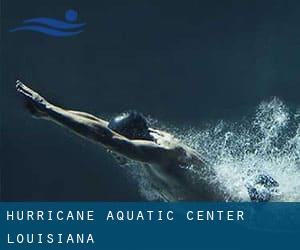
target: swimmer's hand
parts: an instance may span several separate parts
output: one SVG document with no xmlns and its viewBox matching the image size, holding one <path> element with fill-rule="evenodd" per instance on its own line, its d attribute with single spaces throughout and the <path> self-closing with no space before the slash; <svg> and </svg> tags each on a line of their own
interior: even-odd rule
<svg viewBox="0 0 300 250">
<path fill-rule="evenodd" d="M 46 112 L 45 111 L 47 107 L 49 104 L 44 98 L 34 91 L 28 87 L 19 80 L 17 80 L 16 83 L 16 89 L 25 99 L 25 103 L 26 107 L 28 110 L 34 117 L 39 118 L 47 116 Z"/>
</svg>

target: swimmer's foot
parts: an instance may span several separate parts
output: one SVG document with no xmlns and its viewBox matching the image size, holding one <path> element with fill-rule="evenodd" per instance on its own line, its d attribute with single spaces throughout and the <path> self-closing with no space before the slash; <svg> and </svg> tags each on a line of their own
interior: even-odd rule
<svg viewBox="0 0 300 250">
<path fill-rule="evenodd" d="M 16 89 L 25 99 L 25 105 L 28 110 L 35 118 L 39 118 L 47 116 L 46 112 L 44 112 L 48 103 L 47 102 L 44 98 L 34 91 L 21 82 L 22 81 L 17 80 L 16 83 Z"/>
</svg>

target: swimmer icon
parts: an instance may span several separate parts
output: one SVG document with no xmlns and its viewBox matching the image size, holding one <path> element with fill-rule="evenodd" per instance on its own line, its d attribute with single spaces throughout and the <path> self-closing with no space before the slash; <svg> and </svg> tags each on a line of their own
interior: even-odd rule
<svg viewBox="0 0 300 250">
<path fill-rule="evenodd" d="M 10 30 L 10 32 L 25 31 L 29 31 L 38 32 L 49 36 L 60 37 L 67 37 L 77 35 L 84 31 L 83 27 L 87 24 L 85 23 L 75 23 L 78 18 L 78 12 L 72 9 L 70 9 L 65 12 L 65 20 L 60 20 L 52 18 L 45 17 L 41 17 L 23 20 L 23 25 L 17 27 Z"/>
</svg>

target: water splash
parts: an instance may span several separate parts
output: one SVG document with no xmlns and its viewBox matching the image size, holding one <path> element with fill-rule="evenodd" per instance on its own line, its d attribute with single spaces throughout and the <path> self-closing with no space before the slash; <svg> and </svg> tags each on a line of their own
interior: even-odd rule
<svg viewBox="0 0 300 250">
<path fill-rule="evenodd" d="M 186 144 L 200 152 L 207 161 L 215 168 L 220 185 L 219 189 L 227 195 L 228 199 L 232 199 L 238 201 L 249 201 L 249 197 L 245 185 L 250 182 L 260 173 L 267 173 L 280 183 L 279 194 L 273 199 L 277 201 L 300 201 L 300 111 L 292 112 L 279 98 L 274 98 L 269 101 L 265 101 L 260 104 L 253 115 L 238 122 L 231 122 L 221 121 L 217 123 L 208 125 L 206 129 L 199 130 L 195 129 L 184 130 L 176 129 L 176 136 Z M 146 198 L 151 200 L 161 198 L 161 191 L 151 185 L 151 178 L 144 168 L 138 167 L 130 164 L 131 173 L 137 181 L 141 192 Z M 197 180 L 198 173 L 191 168 L 191 172 Z M 206 177 L 208 181 L 216 181 L 208 179 L 211 177 Z"/>
</svg>

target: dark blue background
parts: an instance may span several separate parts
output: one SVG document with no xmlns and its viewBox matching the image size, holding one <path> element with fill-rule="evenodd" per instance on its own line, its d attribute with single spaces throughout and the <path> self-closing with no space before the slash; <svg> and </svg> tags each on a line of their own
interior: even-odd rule
<svg viewBox="0 0 300 250">
<path fill-rule="evenodd" d="M 83 245 L 35 244 L 29 245 L 27 249 L 155 249 L 288 249 L 293 246 L 297 249 L 300 228 L 299 203 L 190 203 L 98 203 L 30 203 L 5 203 L 0 204 L 1 227 L 0 238 L 1 249 L 25 249 L 25 245 L 7 245 L 7 233 L 54 233 L 93 233 L 95 245 Z M 6 221 L 6 210 L 46 210 L 58 211 L 94 210 L 94 221 L 90 222 L 82 221 L 30 221 Z M 144 211 L 151 210 L 174 211 L 174 221 L 106 221 L 108 210 L 119 211 L 133 210 L 136 212 L 140 210 Z M 245 221 L 187 221 L 185 216 L 188 210 L 234 210 L 243 210 Z"/>
<path fill-rule="evenodd" d="M 297 106 L 300 102 L 299 94 L 300 58 L 299 1 L 273 0 L 257 0 L 164 1 L 136 0 L 130 1 L 69 1 L 63 0 L 35 1 L 2 0 L 1 5 L 1 78 L 1 196 L 3 200 L 141 200 L 135 184 L 103 149 L 72 135 L 67 131 L 46 122 L 31 119 L 23 109 L 22 102 L 14 90 L 15 80 L 19 78 L 40 92 L 51 101 L 64 107 L 87 111 L 107 118 L 123 110 L 136 109 L 172 125 L 193 126 L 209 120 L 228 119 L 239 119 L 263 100 L 275 95 L 287 102 Z M 79 22 L 87 22 L 86 30 L 78 36 L 66 38 L 55 38 L 32 32 L 9 33 L 8 30 L 21 24 L 22 20 L 40 16 L 63 19 L 66 9 L 77 9 Z"/>
</svg>

